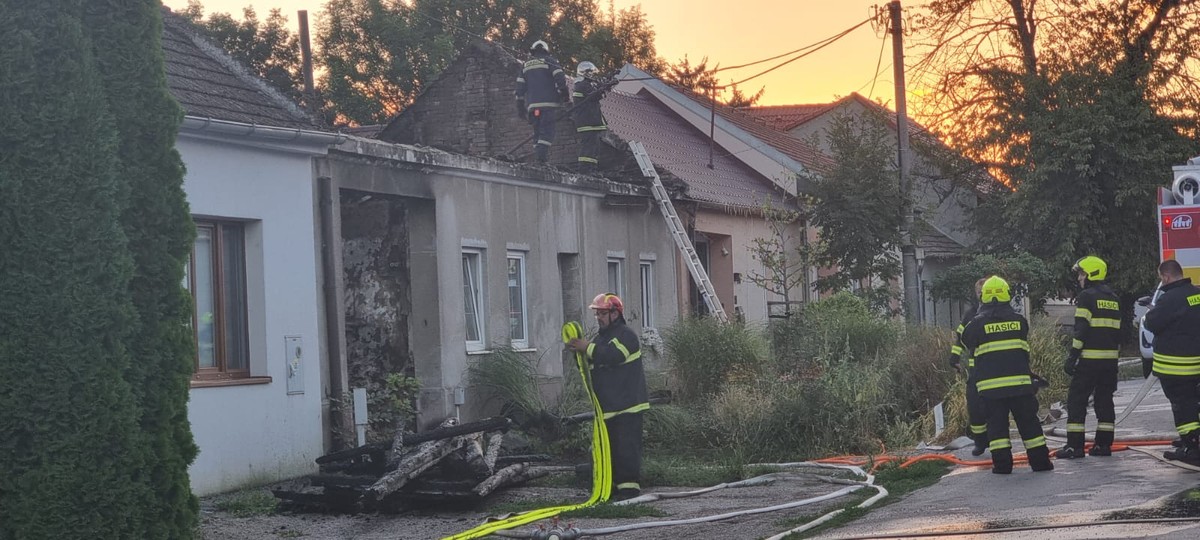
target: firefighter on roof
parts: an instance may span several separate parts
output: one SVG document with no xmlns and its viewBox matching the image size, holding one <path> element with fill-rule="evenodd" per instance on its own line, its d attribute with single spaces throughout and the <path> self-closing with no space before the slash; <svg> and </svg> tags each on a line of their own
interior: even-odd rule
<svg viewBox="0 0 1200 540">
<path fill-rule="evenodd" d="M 1097 422 L 1094 444 L 1090 451 L 1091 456 L 1111 456 L 1116 418 L 1113 397 L 1117 386 L 1119 349 L 1121 342 L 1121 315 L 1119 298 L 1105 283 L 1107 276 L 1107 264 L 1097 256 L 1087 256 L 1078 260 L 1074 266 L 1082 291 L 1077 295 L 1072 348 L 1063 365 L 1065 373 L 1072 377 L 1067 400 L 1067 444 L 1055 453 L 1058 459 L 1071 459 L 1084 457 L 1085 423 L 1089 398 L 1094 397 L 1094 406 Z"/>
<path fill-rule="evenodd" d="M 1037 414 L 1038 406 L 1030 370 L 1027 320 L 1013 310 L 1010 304 L 1011 297 L 1008 282 L 997 276 L 991 276 L 983 283 L 979 312 L 967 325 L 962 334 L 963 345 L 974 357 L 976 386 L 978 393 L 984 400 L 987 416 L 987 433 L 993 464 L 992 473 L 1011 474 L 1013 462 L 1009 430 L 1009 414 L 1011 413 L 1024 444 L 1031 468 L 1035 471 L 1048 471 L 1054 469 Z"/>
<path fill-rule="evenodd" d="M 577 66 L 577 73 L 580 78 L 574 85 L 572 96 L 574 103 L 573 118 L 580 141 L 578 161 L 578 170 L 585 172 L 593 171 L 598 165 L 598 154 L 601 134 L 608 129 L 601 112 L 600 99 L 604 96 L 605 86 L 599 78 L 596 67 L 592 62 L 584 61 Z"/>
<path fill-rule="evenodd" d="M 595 393 L 603 411 L 610 442 L 614 493 L 613 500 L 623 500 L 640 495 L 640 473 L 642 457 L 642 438 L 643 412 L 649 409 L 648 397 L 639 341 L 634 331 L 628 327 L 623 316 L 624 304 L 616 294 L 604 293 L 596 296 L 589 308 L 593 310 L 601 330 L 594 341 L 576 338 L 567 344 L 570 349 L 584 354 L 590 363 Z"/>
<path fill-rule="evenodd" d="M 528 119 L 534 129 L 535 155 L 539 163 L 547 163 L 550 148 L 554 141 L 554 131 L 557 109 L 568 100 L 568 89 L 564 72 L 557 59 L 550 55 L 546 42 L 538 40 L 531 47 L 530 52 L 534 57 L 524 63 L 521 74 L 517 78 L 517 84 L 515 93 L 518 115 Z"/>
</svg>

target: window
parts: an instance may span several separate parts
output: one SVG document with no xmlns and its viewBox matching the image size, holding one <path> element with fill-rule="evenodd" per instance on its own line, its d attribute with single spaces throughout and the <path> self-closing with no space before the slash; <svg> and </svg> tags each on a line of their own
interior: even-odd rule
<svg viewBox="0 0 1200 540">
<path fill-rule="evenodd" d="M 624 280 L 624 263 L 623 259 L 617 258 L 609 258 L 607 263 L 608 283 L 608 291 L 624 299 L 624 292 L 623 288 Z"/>
<path fill-rule="evenodd" d="M 484 350 L 486 331 L 485 326 L 483 281 L 483 250 L 465 249 L 462 255 L 462 263 L 465 309 L 465 325 L 467 350 Z"/>
<path fill-rule="evenodd" d="M 244 224 L 238 222 L 206 221 L 197 220 L 197 236 L 185 273 L 184 286 L 194 297 L 193 329 L 197 345 L 196 370 L 195 378 L 203 380 L 246 378 L 250 377 L 249 360 L 249 336 L 247 314 L 245 239 Z"/>
<path fill-rule="evenodd" d="M 509 321 L 511 345 L 515 348 L 529 348 L 528 331 L 528 317 L 526 307 L 526 260 L 525 253 L 519 252 L 509 252 L 507 260 L 508 271 L 507 276 L 509 299 Z"/>
<path fill-rule="evenodd" d="M 654 309 L 653 305 L 654 291 L 654 283 L 653 261 L 644 261 L 640 262 L 641 301 L 642 319 L 642 328 L 651 328 L 655 327 Z"/>
</svg>

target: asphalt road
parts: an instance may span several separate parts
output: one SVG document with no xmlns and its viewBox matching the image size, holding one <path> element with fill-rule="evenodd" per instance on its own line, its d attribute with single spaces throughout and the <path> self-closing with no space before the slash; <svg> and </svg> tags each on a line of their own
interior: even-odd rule
<svg viewBox="0 0 1200 540">
<path fill-rule="evenodd" d="M 1161 509 L 1177 493 L 1200 486 L 1200 473 L 1173 467 L 1141 453 L 1126 450 L 1109 457 L 1089 457 L 1084 459 L 1055 461 L 1056 469 L 1048 473 L 1032 473 L 1027 466 L 1018 466 L 1010 476 L 994 475 L 986 468 L 957 468 L 934 486 L 912 493 L 901 501 L 877 509 L 842 528 L 822 534 L 822 538 L 876 537 L 891 534 L 927 532 L 948 532 L 1103 521 L 1110 512 L 1133 509 L 1152 517 L 1161 516 Z M 1162 538 L 1195 540 L 1200 537 L 1200 521 L 1187 524 L 1161 525 L 1114 525 L 1021 532 L 945 536 L 941 538 L 1049 538 L 1057 540 L 1107 538 Z M 1157 386 L 1117 429 L 1117 437 L 1159 435 L 1163 438 L 1175 438 L 1168 401 Z M 1122 382 L 1115 397 L 1118 416 L 1133 398 L 1142 381 Z M 1095 417 L 1088 416 L 1088 433 L 1094 429 Z M 1063 417 L 1053 425 L 1063 429 L 1067 420 Z M 961 458 L 970 459 L 968 451 L 960 450 Z M 1050 442 L 1052 450 L 1061 446 L 1062 442 Z M 1019 446 L 1019 438 L 1014 435 L 1014 446 Z M 1167 447 L 1151 448 L 1158 453 Z"/>
</svg>

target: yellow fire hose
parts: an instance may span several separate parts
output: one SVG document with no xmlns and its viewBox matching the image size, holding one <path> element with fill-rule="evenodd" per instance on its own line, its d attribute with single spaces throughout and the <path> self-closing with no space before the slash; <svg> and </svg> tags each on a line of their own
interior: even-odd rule
<svg viewBox="0 0 1200 540">
<path fill-rule="evenodd" d="M 467 531 L 443 538 L 443 540 L 465 540 L 483 537 L 494 533 L 558 515 L 563 512 L 588 507 L 609 500 L 611 489 L 611 461 L 609 453 L 609 441 L 605 423 L 603 419 L 604 415 L 594 391 L 590 371 L 582 354 L 575 352 L 575 359 L 594 411 L 592 439 L 593 479 L 593 487 L 591 497 L 585 502 L 580 504 L 551 507 L 528 511 L 495 521 L 490 521 Z M 571 321 L 562 327 L 562 339 L 564 344 L 583 335 L 582 326 L 577 322 Z"/>
</svg>

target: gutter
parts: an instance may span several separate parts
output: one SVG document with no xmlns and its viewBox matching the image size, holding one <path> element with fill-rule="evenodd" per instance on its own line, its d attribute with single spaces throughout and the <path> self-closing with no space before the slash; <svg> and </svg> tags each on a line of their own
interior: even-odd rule
<svg viewBox="0 0 1200 540">
<path fill-rule="evenodd" d="M 185 116 L 180 128 L 181 132 L 193 133 L 226 141 L 230 139 L 244 139 L 252 142 L 285 145 L 293 148 L 300 147 L 307 147 L 324 149 L 341 143 L 346 140 L 346 135 L 338 133 L 260 125 L 203 117 Z"/>
</svg>

